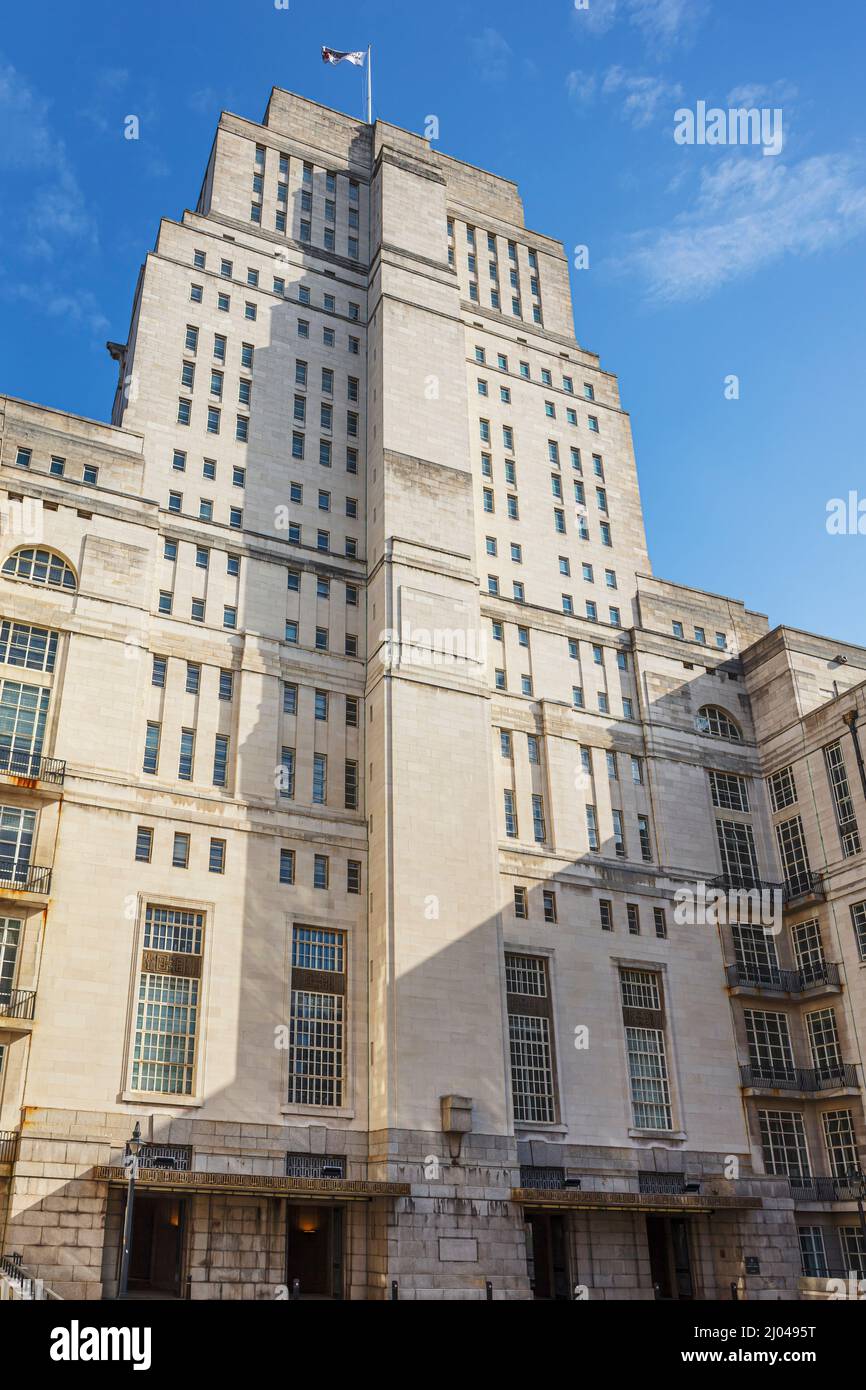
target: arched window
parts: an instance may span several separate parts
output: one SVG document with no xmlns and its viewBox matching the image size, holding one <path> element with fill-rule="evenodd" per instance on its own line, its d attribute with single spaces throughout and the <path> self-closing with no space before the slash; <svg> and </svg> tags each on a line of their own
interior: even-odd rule
<svg viewBox="0 0 866 1390">
<path fill-rule="evenodd" d="M 5 561 L 0 572 L 3 576 L 72 591 L 78 587 L 75 574 L 69 563 L 54 551 L 32 548 L 17 548 Z"/>
<path fill-rule="evenodd" d="M 699 710 L 696 723 L 699 731 L 714 737 L 738 743 L 743 741 L 740 729 L 727 712 L 720 707 L 712 706 L 704 706 Z"/>
</svg>

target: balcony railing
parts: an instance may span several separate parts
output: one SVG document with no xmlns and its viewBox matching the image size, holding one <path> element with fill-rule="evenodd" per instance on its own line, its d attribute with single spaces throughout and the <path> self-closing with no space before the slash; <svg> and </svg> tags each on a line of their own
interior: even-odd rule
<svg viewBox="0 0 866 1390">
<path fill-rule="evenodd" d="M 856 1088 L 858 1084 L 856 1067 L 852 1064 L 842 1063 L 835 1066 L 823 1068 L 809 1068 L 757 1067 L 750 1065 L 741 1065 L 741 1086 L 749 1088 L 780 1090 L 800 1092 L 820 1092 L 842 1088 Z"/>
<path fill-rule="evenodd" d="M 65 760 L 45 757 L 39 753 L 5 747 L 0 747 L 0 773 L 62 785 L 65 777 L 66 767 Z"/>
<path fill-rule="evenodd" d="M 730 964 L 727 968 L 728 986 L 754 988 L 779 993 L 799 993 L 824 985 L 839 985 L 840 981 L 838 966 L 835 962 L 823 962 L 804 969 L 783 969 L 750 965 Z"/>
<path fill-rule="evenodd" d="M 826 897 L 826 888 L 823 876 L 819 873 L 811 871 L 802 871 L 791 876 L 786 880 L 783 891 L 785 904 L 804 897 L 821 898 Z"/>
<path fill-rule="evenodd" d="M 18 1142 L 18 1131 L 12 1131 L 0 1130 L 0 1163 L 7 1164 L 11 1164 L 15 1162 Z"/>
<path fill-rule="evenodd" d="M 824 1176 L 791 1176 L 788 1180 L 792 1198 L 796 1201 L 856 1201 L 861 1194 L 866 1196 L 866 1180 L 863 1175 L 855 1172 L 844 1177 Z"/>
<path fill-rule="evenodd" d="M 30 1020 L 34 1019 L 36 991 L 12 990 L 0 989 L 0 1018 L 13 1018 L 23 1020 Z"/>
<path fill-rule="evenodd" d="M 14 860 L 5 857 L 0 859 L 0 888 L 10 888 L 21 891 L 43 894 L 49 894 L 51 879 L 51 868 L 34 865 L 23 859 Z"/>
</svg>

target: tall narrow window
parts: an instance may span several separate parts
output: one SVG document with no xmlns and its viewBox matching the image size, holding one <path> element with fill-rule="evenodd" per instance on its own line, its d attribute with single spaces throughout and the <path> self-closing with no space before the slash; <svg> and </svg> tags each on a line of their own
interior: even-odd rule
<svg viewBox="0 0 866 1390">
<path fill-rule="evenodd" d="M 227 783 L 229 740 L 227 735 L 216 735 L 215 742 L 213 773 L 213 785 L 219 787 L 225 787 Z"/>
<path fill-rule="evenodd" d="M 657 972 L 623 968 L 620 973 L 621 1000 L 628 1061 L 629 1081 L 634 1124 L 637 1129 L 669 1131 L 673 1128 L 672 1109 L 665 1041 L 665 1018 L 661 979 Z"/>
<path fill-rule="evenodd" d="M 131 1089 L 136 1091 L 190 1096 L 194 1091 L 199 998 L 205 913 L 166 907 L 148 903 L 146 907 L 143 944 L 133 1035 Z"/>
<path fill-rule="evenodd" d="M 181 733 L 178 773 L 179 780 L 191 780 L 193 771 L 194 745 L 195 735 L 193 730 L 183 729 Z"/>
<path fill-rule="evenodd" d="M 841 745 L 838 741 L 824 749 L 827 769 L 844 856 L 849 858 L 860 851 L 861 843 Z"/>
<path fill-rule="evenodd" d="M 551 1000 L 546 959 L 509 952 L 505 958 L 507 1004 L 514 1116 L 517 1123 L 550 1123 L 556 1119 Z"/>
<path fill-rule="evenodd" d="M 345 938 L 343 933 L 322 928 L 295 926 L 293 930 L 288 1068 L 289 1073 L 288 1100 L 290 1104 L 338 1108 L 344 1101 L 346 994 Z"/>
<path fill-rule="evenodd" d="M 158 767 L 160 739 L 160 724 L 155 722 L 148 722 L 146 729 L 146 735 L 143 765 L 143 772 L 150 774 L 156 774 Z"/>
<path fill-rule="evenodd" d="M 325 804 L 327 793 L 327 756 L 322 754 L 315 754 L 313 761 L 313 788 L 312 799 L 314 804 Z"/>
</svg>

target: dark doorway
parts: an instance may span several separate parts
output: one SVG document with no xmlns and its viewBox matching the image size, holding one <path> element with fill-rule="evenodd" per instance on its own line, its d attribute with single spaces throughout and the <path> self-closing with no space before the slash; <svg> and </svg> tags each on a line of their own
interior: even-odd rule
<svg viewBox="0 0 866 1390">
<path fill-rule="evenodd" d="M 563 1217 L 541 1212 L 526 1214 L 526 1243 L 528 1272 L 532 1294 L 535 1299 L 554 1300 L 569 1300 L 571 1296 L 567 1251 L 566 1224 Z"/>
<path fill-rule="evenodd" d="M 129 1274 L 129 1292 L 160 1293 L 168 1297 L 180 1297 L 183 1239 L 186 1217 L 186 1199 L 177 1197 L 144 1195 L 136 1195 L 133 1213 L 133 1227 Z"/>
<path fill-rule="evenodd" d="M 647 1216 L 646 1223 L 651 1276 L 657 1300 L 691 1300 L 695 1298 L 692 1270 L 689 1227 L 687 1219 L 656 1216 Z"/>
<path fill-rule="evenodd" d="M 335 1206 L 311 1206 L 289 1203 L 287 1209 L 287 1280 L 290 1290 L 295 1279 L 299 1280 L 301 1298 L 337 1299 L 343 1298 L 343 1209 Z"/>
</svg>

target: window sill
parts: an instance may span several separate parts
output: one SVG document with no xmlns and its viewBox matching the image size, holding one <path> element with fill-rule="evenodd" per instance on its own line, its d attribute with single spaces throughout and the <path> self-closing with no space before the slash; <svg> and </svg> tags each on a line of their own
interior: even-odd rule
<svg viewBox="0 0 866 1390">
<path fill-rule="evenodd" d="M 280 1106 L 280 1114 L 288 1116 L 299 1116 L 308 1117 L 317 1116 L 325 1119 L 329 1117 L 344 1119 L 355 1119 L 354 1107 L 335 1107 L 292 1105 Z"/>
<path fill-rule="evenodd" d="M 558 1122 L 515 1122 L 515 1132 L 519 1131 L 524 1136 L 528 1133 L 535 1132 L 560 1134 L 564 1136 L 568 1134 L 568 1126 Z"/>
<path fill-rule="evenodd" d="M 687 1140 L 688 1136 L 685 1131 L 673 1131 L 661 1129 L 651 1129 L 629 1128 L 628 1135 L 631 1138 L 657 1138 L 670 1140 L 680 1142 Z"/>
<path fill-rule="evenodd" d="M 203 1098 L 186 1096 L 170 1096 L 163 1093 L 147 1092 L 124 1091 L 119 1095 L 122 1101 L 140 1104 L 169 1106 L 174 1107 L 201 1108 L 205 1103 Z"/>
</svg>

